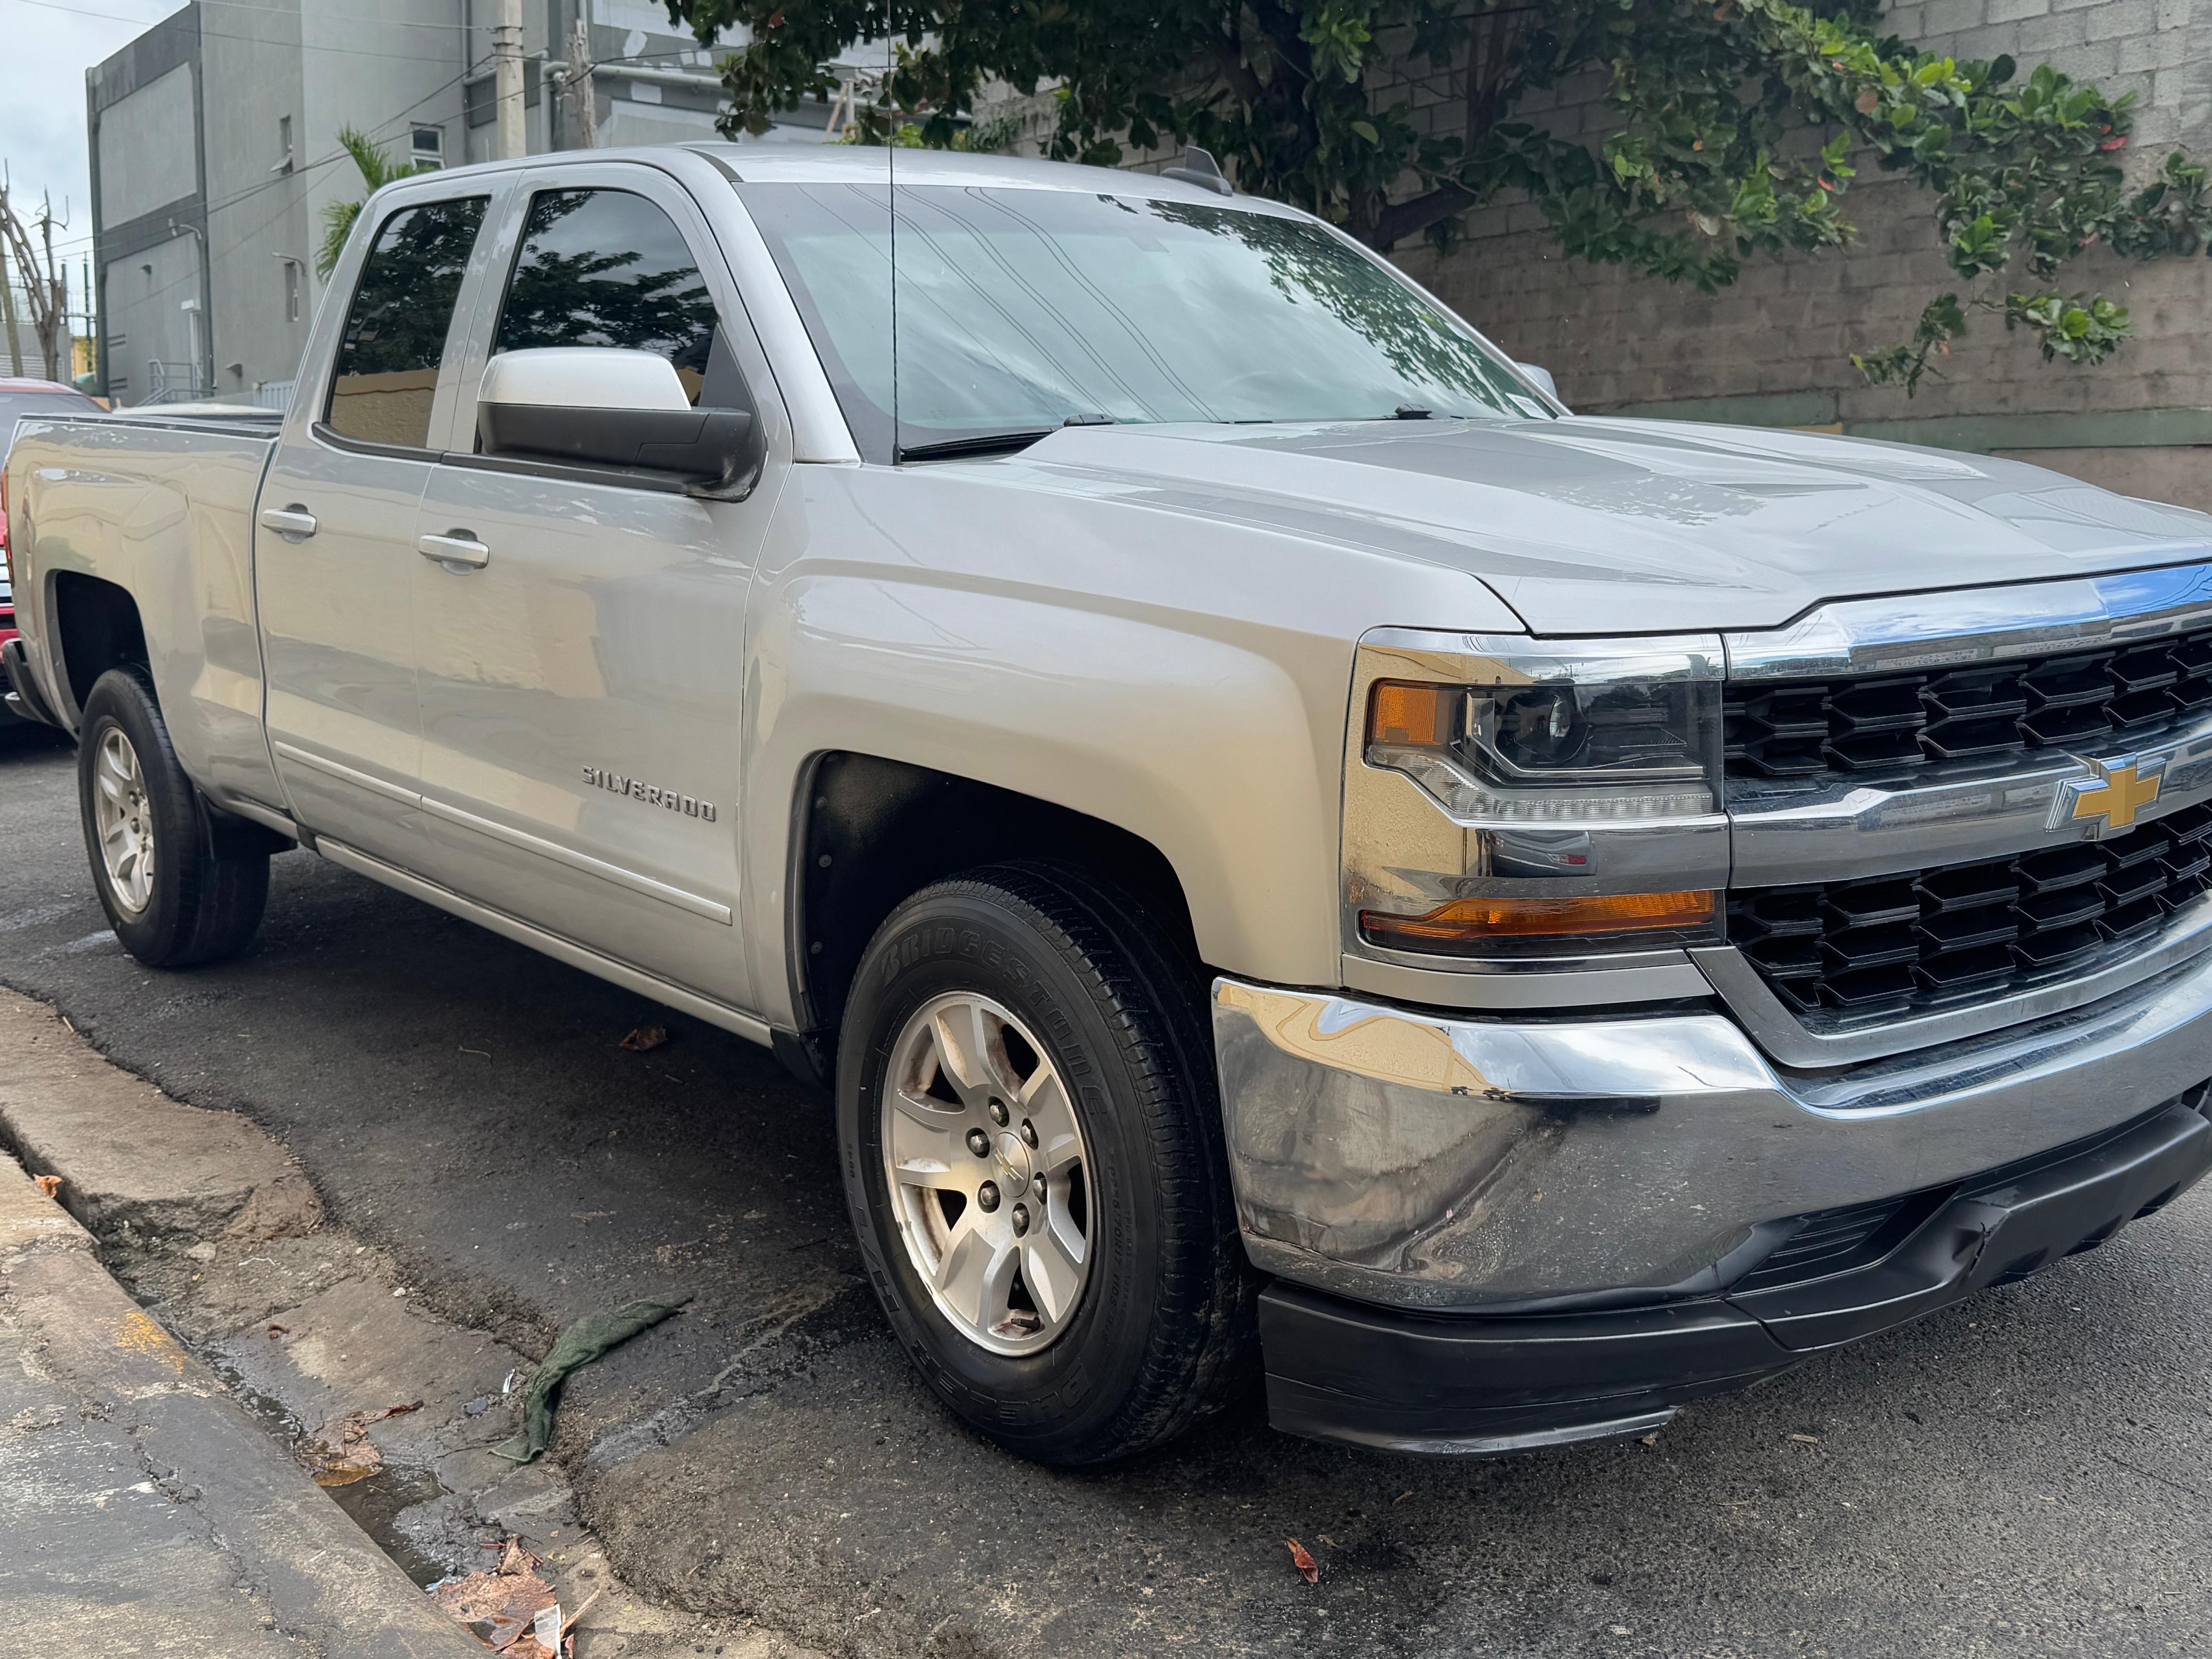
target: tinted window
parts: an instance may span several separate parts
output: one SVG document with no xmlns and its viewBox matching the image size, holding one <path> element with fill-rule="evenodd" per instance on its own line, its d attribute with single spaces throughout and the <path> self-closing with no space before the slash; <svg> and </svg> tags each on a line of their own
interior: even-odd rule
<svg viewBox="0 0 2212 1659">
<path fill-rule="evenodd" d="M 427 448 L 436 378 L 466 264 L 488 201 L 478 196 L 400 209 L 384 222 L 369 253 L 341 338 L 326 421 L 334 430 L 348 438 Z"/>
<path fill-rule="evenodd" d="M 495 337 L 495 352 L 542 347 L 610 346 L 653 352 L 672 362 L 695 404 L 701 403 L 714 352 L 716 315 L 710 295 L 684 239 L 666 214 L 642 197 L 617 190 L 569 190 L 542 192 L 533 198 Z M 710 405 L 738 406 L 719 386 Z"/>
</svg>

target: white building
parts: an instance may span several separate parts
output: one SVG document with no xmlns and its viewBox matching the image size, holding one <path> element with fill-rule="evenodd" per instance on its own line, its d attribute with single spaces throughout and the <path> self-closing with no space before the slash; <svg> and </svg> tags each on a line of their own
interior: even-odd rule
<svg viewBox="0 0 2212 1659">
<path fill-rule="evenodd" d="M 343 127 L 363 131 L 395 158 L 443 166 L 491 158 L 495 137 L 491 31 L 497 0 L 194 0 L 88 73 L 96 290 L 104 390 L 125 404 L 197 398 L 283 402 L 320 290 L 313 264 L 327 205 L 361 198 L 362 180 L 336 141 Z M 658 0 L 527 0 L 524 10 L 527 149 L 532 153 L 576 147 L 584 125 L 566 69 L 577 23 L 583 22 L 598 142 L 603 147 L 709 138 L 720 93 L 711 53 L 672 29 Z M 768 140 L 819 142 L 832 112 L 826 102 L 793 112 Z"/>
</svg>

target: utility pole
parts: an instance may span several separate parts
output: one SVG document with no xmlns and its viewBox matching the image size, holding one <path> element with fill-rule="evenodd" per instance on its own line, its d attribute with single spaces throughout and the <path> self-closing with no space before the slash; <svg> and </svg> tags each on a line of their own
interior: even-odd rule
<svg viewBox="0 0 2212 1659">
<path fill-rule="evenodd" d="M 592 64 L 589 59 L 586 27 L 580 16 L 574 23 L 571 33 L 565 82 L 574 115 L 577 147 L 586 149 L 597 148 L 596 100 Z"/>
<path fill-rule="evenodd" d="M 523 34 L 521 0 L 498 0 L 497 22 L 493 30 L 495 74 L 496 127 L 496 154 L 499 159 L 516 159 L 526 155 L 525 118 L 525 84 L 522 53 Z"/>
</svg>

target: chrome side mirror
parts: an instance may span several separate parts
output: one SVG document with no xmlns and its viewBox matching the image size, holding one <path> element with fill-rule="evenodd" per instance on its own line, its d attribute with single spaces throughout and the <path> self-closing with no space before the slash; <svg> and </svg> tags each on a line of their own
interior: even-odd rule
<svg viewBox="0 0 2212 1659">
<path fill-rule="evenodd" d="M 558 347 L 521 349 L 495 356 L 487 367 L 477 401 L 479 449 L 487 456 L 558 461 L 680 477 L 694 493 L 721 498 L 741 497 L 757 477 L 764 455 L 764 438 L 753 412 L 744 410 L 694 408 L 673 366 L 654 353 L 608 347 Z"/>
</svg>

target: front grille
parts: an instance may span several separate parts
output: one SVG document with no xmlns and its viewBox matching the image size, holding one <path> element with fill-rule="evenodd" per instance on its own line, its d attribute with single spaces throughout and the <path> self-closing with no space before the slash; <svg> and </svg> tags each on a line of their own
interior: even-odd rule
<svg viewBox="0 0 2212 1659">
<path fill-rule="evenodd" d="M 2198 804 L 2120 835 L 1997 860 L 1867 879 L 1730 891 L 1730 937 L 1784 1002 L 1798 1012 L 1888 1018 L 1995 998 L 2084 972 L 2154 938 L 2173 913 L 2212 888 L 2212 805 Z"/>
<path fill-rule="evenodd" d="M 1729 684 L 1724 690 L 1725 753 L 1728 775 L 1745 778 L 1794 778 L 1823 774 L 1907 770 L 1941 762 L 2001 759 L 2038 750 L 2106 745 L 2112 738 L 2146 735 L 2178 719 L 2212 709 L 2212 628 L 2158 641 L 1992 664 L 1857 678 Z"/>
</svg>

